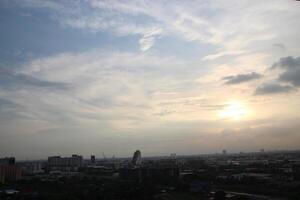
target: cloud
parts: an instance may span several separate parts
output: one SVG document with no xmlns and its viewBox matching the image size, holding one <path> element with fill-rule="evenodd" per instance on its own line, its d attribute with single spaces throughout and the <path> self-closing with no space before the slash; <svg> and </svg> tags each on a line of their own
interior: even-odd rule
<svg viewBox="0 0 300 200">
<path fill-rule="evenodd" d="M 296 88 L 300 86 L 300 57 L 296 57 L 296 58 L 289 56 L 287 57 L 281 57 L 279 61 L 274 63 L 271 67 L 271 70 L 280 69 L 281 71 L 280 70 L 278 77 L 273 81 L 276 83 L 267 83 L 263 85 L 256 88 L 255 95 L 273 94 L 280 93 L 286 93 L 294 91 L 296 91 Z M 285 85 L 281 84 L 285 82 Z M 286 85 L 286 83 L 288 84 L 290 85 Z"/>
<path fill-rule="evenodd" d="M 18 106 L 16 104 L 9 100 L 0 98 L 0 109 L 3 108 L 11 107 Z"/>
<path fill-rule="evenodd" d="M 300 136 L 299 131 L 298 131 L 300 127 L 298 122 L 298 118 L 293 119 L 279 120 L 274 123 L 261 124 L 260 126 L 250 126 L 245 128 L 239 129 L 233 129 L 223 130 L 222 135 L 218 135 L 217 137 L 220 137 L 222 141 L 221 145 L 228 148 L 233 149 L 237 151 L 241 151 L 241 149 L 247 149 L 248 151 L 259 150 L 260 148 L 264 148 L 268 150 L 279 150 L 298 149 Z M 254 141 L 250 143 L 249 141 Z"/>
<path fill-rule="evenodd" d="M 93 33 L 104 32 L 108 32 L 118 37 L 127 36 L 136 36 L 140 37 L 138 40 L 141 51 L 148 51 L 153 45 L 157 37 L 161 36 L 162 32 L 162 29 L 157 21 L 146 15 L 145 11 L 147 6 L 146 4 L 140 4 L 136 2 L 129 2 L 123 3 L 119 1 L 110 2 L 89 0 L 85 1 L 80 0 L 78 1 L 59 1 L 47 0 L 43 1 L 39 0 L 26 0 L 21 3 L 17 1 L 6 2 L 4 3 L 23 7 L 27 7 L 35 9 L 48 9 L 52 19 L 65 26 L 81 29 L 85 31 Z"/>
<path fill-rule="evenodd" d="M 253 71 L 264 71 L 265 59 L 272 60 L 275 55 L 268 51 L 273 44 L 279 41 L 287 45 L 286 52 L 298 52 L 299 37 L 298 32 L 299 7 L 294 5 L 292 1 L 270 1 L 258 3 L 250 1 L 242 1 L 237 4 L 223 1 L 175 1 L 169 4 L 162 1 L 129 1 L 67 0 L 63 1 L 47 0 L 29 0 L 19 1 L 15 0 L 17 6 L 26 6 L 26 11 L 31 12 L 33 18 L 43 14 L 42 20 L 48 17 L 63 26 L 63 30 L 83 32 L 101 37 L 107 34 L 114 37 L 122 37 L 131 43 L 134 39 L 139 45 L 139 51 L 122 52 L 105 49 L 76 53 L 68 52 L 32 59 L 15 70 L 3 73 L 0 77 L 0 116 L 8 120 L 0 120 L 1 152 L 10 150 L 17 155 L 32 147 L 32 152 L 54 153 L 77 151 L 78 145 L 85 154 L 99 150 L 99 144 L 113 152 L 116 146 L 127 150 L 135 146 L 152 149 L 163 152 L 188 150 L 213 152 L 218 148 L 226 148 L 215 129 L 246 127 L 242 122 L 220 122 L 216 113 L 226 107 L 227 98 L 238 98 L 244 101 L 249 100 L 249 88 L 233 91 L 215 81 L 222 78 L 228 84 L 236 84 L 257 79 L 263 76 Z M 266 84 L 257 88 L 256 95 L 292 92 L 297 84 L 296 78 L 283 74 L 292 71 L 294 76 L 298 71 L 284 67 L 277 67 L 284 71 L 280 80 L 286 84 Z M 288 106 L 284 117 L 298 114 L 291 104 L 274 103 L 259 107 L 267 110 L 262 116 L 273 115 L 272 106 Z M 240 139 L 246 138 L 243 144 L 236 140 L 238 134 L 233 134 L 230 138 L 231 142 L 227 147 L 248 144 L 254 131 L 243 135 Z M 171 141 L 178 134 L 180 143 L 167 144 L 158 142 L 164 137 Z M 111 42 L 112 49 L 127 49 L 123 42 Z M 195 133 L 192 139 L 186 137 L 191 132 Z M 286 138 L 287 144 L 297 140 Z M 249 109 L 261 111 L 257 108 L 249 105 Z M 157 47 L 156 51 L 147 52 L 153 47 Z M 211 134 L 201 134 L 209 129 Z M 10 140 L 2 139 L 10 134 Z M 189 59 L 180 60 L 187 54 Z M 258 57 L 253 52 L 266 56 Z M 233 76 L 223 77 L 225 73 Z M 204 82 L 195 82 L 201 78 Z M 274 123 L 272 117 L 268 123 Z M 158 41 L 163 45 L 155 45 Z M 9 4 L 13 1 L 4 0 Z M 238 72 L 253 72 L 240 74 Z M 252 126 L 261 126 L 257 123 Z M 152 148 L 159 144 L 158 148 Z"/>
<path fill-rule="evenodd" d="M 249 48 L 257 43 L 267 42 L 271 40 L 275 43 L 280 38 L 290 33 L 292 39 L 298 36 L 293 33 L 298 32 L 298 20 L 299 16 L 298 7 L 292 2 L 272 1 L 268 1 L 268 7 L 263 3 L 258 3 L 254 4 L 250 1 L 244 1 L 238 4 L 234 3 L 225 3 L 221 1 L 177 1 L 169 4 L 161 1 L 139 1 L 133 0 L 125 1 L 100 1 L 96 0 L 76 1 L 27 0 L 22 2 L 16 1 L 18 5 L 36 8 L 47 8 L 52 11 L 53 19 L 64 25 L 82 29 L 86 31 L 99 32 L 107 31 L 118 36 L 127 35 L 137 35 L 140 37 L 137 41 L 141 44 L 140 48 L 142 51 L 149 50 L 159 35 L 177 37 L 188 42 L 196 42 L 210 44 L 216 46 L 216 51 L 211 54 L 204 57 L 204 60 L 212 60 L 227 55 L 236 55 L 249 52 Z M 147 36 L 151 27 L 159 27 L 162 33 L 156 33 L 157 37 L 151 36 Z M 244 13 L 256 13 L 254 17 Z M 253 27 L 248 25 L 253 23 Z"/>
<path fill-rule="evenodd" d="M 300 66 L 300 57 L 292 58 L 294 57 L 289 56 L 287 57 L 280 58 L 280 60 L 272 65 L 272 68 L 275 68 L 280 67 L 284 69 L 290 69 L 299 68 Z"/>
<path fill-rule="evenodd" d="M 147 31 L 139 41 L 140 46 L 142 51 L 146 51 L 152 47 L 157 36 L 158 36 L 162 33 L 162 29 L 158 28 L 154 28 L 148 32 Z"/>
<path fill-rule="evenodd" d="M 275 84 L 265 84 L 257 88 L 255 92 L 255 95 L 261 95 L 270 94 L 287 93 L 295 90 L 295 88 L 291 86 L 287 85 L 282 85 L 274 83 Z"/>
<path fill-rule="evenodd" d="M 284 57 L 282 58 L 277 62 L 272 65 L 272 69 L 279 68 L 284 70 L 284 72 L 283 72 L 279 75 L 278 80 L 284 82 L 289 83 L 296 87 L 299 87 L 300 85 L 300 57 L 295 57 L 288 56 L 290 57 Z"/>
<path fill-rule="evenodd" d="M 32 86 L 42 88 L 62 89 L 67 89 L 68 85 L 64 83 L 52 81 L 42 80 L 33 76 L 25 74 L 21 72 L 14 71 L 5 69 L 4 68 L 0 68 L 0 82 L 4 83 L 0 86 L 1 87 L 10 87 L 14 88 L 17 87 Z"/>
<path fill-rule="evenodd" d="M 64 53 L 53 56 L 37 58 L 25 63 L 14 71 L 8 71 L 4 72 L 0 75 L 0 79 L 3 83 L 0 88 L 0 98 L 7 99 L 12 99 L 16 104 L 23 105 L 17 112 L 25 114 L 36 120 L 42 120 L 52 124 L 65 126 L 82 121 L 90 123 L 96 123 L 99 119 L 105 124 L 113 129 L 121 129 L 141 128 L 149 121 L 156 120 L 153 115 L 164 110 L 176 110 L 177 105 L 170 108 L 159 104 L 162 100 L 167 101 L 174 100 L 174 97 L 164 97 L 160 95 L 155 96 L 154 93 L 162 91 L 164 92 L 181 90 L 187 92 L 194 89 L 197 84 L 190 81 L 185 84 L 186 80 L 192 79 L 198 77 L 192 70 L 188 70 L 187 66 L 194 68 L 197 64 L 190 63 L 173 57 L 161 56 L 139 53 L 130 53 L 98 49 L 89 52 L 79 53 Z M 183 95 L 178 93 L 177 99 Z M 178 110 L 179 115 L 184 111 Z"/>
<path fill-rule="evenodd" d="M 205 61 L 206 60 L 212 60 L 225 56 L 240 55 L 246 52 L 244 51 L 221 51 L 223 52 L 219 52 L 215 54 L 211 54 L 204 57 L 201 59 Z"/>
<path fill-rule="evenodd" d="M 258 79 L 262 77 L 263 76 L 255 72 L 251 72 L 253 73 L 244 74 L 240 74 L 232 76 L 228 76 L 221 78 L 226 81 L 225 84 L 237 84 L 250 81 L 253 80 Z"/>
<path fill-rule="evenodd" d="M 274 43 L 273 46 L 283 51 L 284 50 L 286 49 L 285 45 L 280 43 Z"/>
</svg>

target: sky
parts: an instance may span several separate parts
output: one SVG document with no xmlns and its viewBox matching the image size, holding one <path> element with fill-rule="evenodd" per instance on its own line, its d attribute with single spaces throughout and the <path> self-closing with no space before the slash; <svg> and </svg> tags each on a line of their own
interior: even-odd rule
<svg viewBox="0 0 300 200">
<path fill-rule="evenodd" d="M 299 24 L 300 12 L 300 2 L 291 0 L 234 0 L 230 1 L 216 0 L 175 0 L 169 1 L 159 0 L 0 0 L 0 157 L 14 156 L 18 159 L 44 159 L 52 155 L 68 156 L 72 154 L 79 154 L 87 157 L 93 154 L 100 158 L 104 152 L 107 157 L 114 156 L 118 157 L 131 156 L 135 149 L 140 149 L 143 156 L 169 155 L 174 152 L 180 155 L 215 153 L 225 149 L 229 152 L 241 152 L 258 151 L 263 148 L 267 151 L 278 150 L 294 150 L 300 148 L 300 28 Z"/>
</svg>

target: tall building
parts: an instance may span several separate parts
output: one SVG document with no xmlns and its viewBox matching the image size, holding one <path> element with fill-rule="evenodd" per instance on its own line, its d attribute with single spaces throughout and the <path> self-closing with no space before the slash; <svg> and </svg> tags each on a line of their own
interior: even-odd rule
<svg viewBox="0 0 300 200">
<path fill-rule="evenodd" d="M 0 167 L 0 183 L 4 183 L 5 181 L 5 173 L 4 168 L 1 164 Z"/>
<path fill-rule="evenodd" d="M 75 155 L 75 154 L 70 157 L 64 157 L 56 156 L 48 157 L 48 170 L 51 171 L 55 170 L 68 171 L 77 171 L 79 167 L 82 167 L 83 165 L 83 157 L 78 155 Z"/>
<path fill-rule="evenodd" d="M 0 161 L 0 182 L 3 183 L 7 181 L 14 181 L 18 180 L 22 178 L 22 171 L 20 167 L 15 164 L 15 159 L 14 157 L 11 157 L 7 158 L 1 158 Z"/>
<path fill-rule="evenodd" d="M 96 162 L 96 160 L 95 155 L 91 155 L 91 164 L 93 164 L 93 166 Z"/>
<path fill-rule="evenodd" d="M 224 149 L 222 152 L 223 155 L 226 155 L 227 153 L 228 152 Z"/>
<path fill-rule="evenodd" d="M 136 165 L 141 165 L 142 160 L 141 159 L 141 154 L 140 150 L 136 150 L 133 155 L 132 162 L 133 165 L 138 166 Z"/>
<path fill-rule="evenodd" d="M 4 177 L 5 175 L 4 180 L 7 181 L 16 181 L 21 179 L 22 177 L 22 171 L 20 167 L 16 165 L 2 165 L 1 167 L 4 172 Z"/>
</svg>

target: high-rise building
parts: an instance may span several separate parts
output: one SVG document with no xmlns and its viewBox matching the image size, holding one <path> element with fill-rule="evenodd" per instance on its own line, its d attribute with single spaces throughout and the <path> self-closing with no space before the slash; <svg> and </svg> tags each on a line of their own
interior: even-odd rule
<svg viewBox="0 0 300 200">
<path fill-rule="evenodd" d="M 7 158 L 1 158 L 0 161 L 0 182 L 3 183 L 6 181 L 14 181 L 18 180 L 22 178 L 22 171 L 20 167 L 15 164 L 15 159 L 14 157 L 11 157 Z"/>
<path fill-rule="evenodd" d="M 141 154 L 140 150 L 136 150 L 133 155 L 132 162 L 132 164 L 138 166 L 136 165 L 141 165 L 142 160 L 141 159 Z"/>
<path fill-rule="evenodd" d="M 5 181 L 5 174 L 4 167 L 0 165 L 0 183 L 4 183 Z"/>
<path fill-rule="evenodd" d="M 91 164 L 95 164 L 96 162 L 96 160 L 95 155 L 91 155 Z"/>
<path fill-rule="evenodd" d="M 4 176 L 5 181 L 16 181 L 22 178 L 22 171 L 20 167 L 16 165 L 2 165 L 1 167 L 4 172 L 4 174 L 5 178 Z"/>
<path fill-rule="evenodd" d="M 226 155 L 227 153 L 228 152 L 224 149 L 222 152 L 223 155 Z"/>
</svg>

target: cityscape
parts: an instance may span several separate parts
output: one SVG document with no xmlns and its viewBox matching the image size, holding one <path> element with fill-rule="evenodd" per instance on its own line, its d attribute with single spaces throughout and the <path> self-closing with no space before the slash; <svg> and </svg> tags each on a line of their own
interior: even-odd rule
<svg viewBox="0 0 300 200">
<path fill-rule="evenodd" d="M 0 200 L 300 200 L 300 0 L 68 0 L 0 0 Z"/>
<path fill-rule="evenodd" d="M 136 150 L 131 158 L 109 158 L 103 157 L 98 159 L 95 155 L 91 155 L 90 159 L 85 159 L 79 155 L 73 155 L 69 157 L 51 156 L 46 160 L 29 161 L 17 161 L 14 157 L 0 158 L 0 196 L 2 200 L 15 199 L 87 199 L 91 200 L 102 199 L 153 199 L 157 200 L 196 199 L 218 200 L 222 199 L 235 200 L 272 200 L 299 199 L 300 191 L 300 151 L 288 151 L 266 152 L 262 149 L 258 152 L 228 154 L 225 150 L 217 154 L 182 156 L 173 153 L 169 156 L 153 157 L 147 157 L 143 158 L 140 150 Z"/>
</svg>

